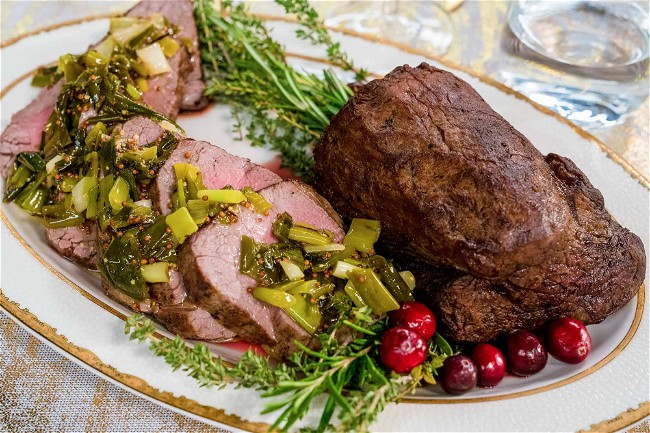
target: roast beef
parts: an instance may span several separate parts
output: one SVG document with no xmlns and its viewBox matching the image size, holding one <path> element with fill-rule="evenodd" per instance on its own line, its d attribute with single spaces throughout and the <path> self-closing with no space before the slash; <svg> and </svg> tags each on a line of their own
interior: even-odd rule
<svg viewBox="0 0 650 433">
<path fill-rule="evenodd" d="M 161 137 L 164 131 L 162 127 L 156 122 L 148 118 L 142 117 L 134 117 L 121 125 L 121 132 L 123 139 L 132 140 L 139 146 L 146 146 L 154 142 Z"/>
<path fill-rule="evenodd" d="M 24 108 L 13 115 L 8 126 L 5 129 L 0 137 L 0 170 L 3 177 L 7 177 L 12 166 L 15 156 L 19 153 L 26 151 L 38 151 L 42 140 L 42 134 L 48 119 L 54 109 L 58 95 L 62 87 L 63 81 L 61 80 L 52 86 L 47 88 L 42 89 L 36 99 Z"/>
<path fill-rule="evenodd" d="M 332 218 L 333 210 L 307 186 L 299 182 L 285 181 L 258 191 L 273 206 L 268 216 L 262 216 L 245 207 L 240 208 L 237 222 L 232 224 L 211 223 L 202 228 L 185 242 L 181 248 L 179 258 L 179 266 L 186 284 L 189 299 L 209 312 L 228 328 L 246 340 L 270 346 L 273 355 L 282 358 L 295 350 L 294 339 L 310 345 L 311 337 L 280 309 L 255 299 L 248 291 L 256 285 L 255 280 L 241 273 L 239 268 L 241 239 L 244 235 L 264 244 L 278 242 L 272 232 L 272 224 L 278 214 L 288 212 L 294 220 L 330 230 L 334 233 L 337 241 L 341 241 L 344 235 L 338 220 Z"/>
<path fill-rule="evenodd" d="M 182 60 L 188 69 L 181 75 L 182 81 L 179 104 L 181 110 L 196 110 L 207 106 L 207 100 L 203 94 L 205 87 L 203 79 L 197 33 L 193 12 L 193 4 L 191 0 L 169 0 L 165 1 L 153 0 L 146 0 L 140 2 L 126 13 L 130 16 L 147 17 L 155 13 L 163 15 L 173 24 L 179 28 L 179 37 L 191 42 L 186 57 Z M 166 95 L 164 91 L 145 94 L 145 100 L 153 98 L 161 98 L 159 102 L 163 101 Z M 166 84 L 154 81 L 153 85 L 164 89 Z M 160 105 L 157 101 L 156 105 Z"/>
<path fill-rule="evenodd" d="M 217 341 L 225 341 L 235 338 L 235 334 L 227 329 L 216 320 L 205 310 L 186 300 L 186 293 L 181 274 L 175 269 L 170 269 L 169 273 L 170 281 L 166 283 L 150 284 L 150 297 L 157 303 L 153 312 L 154 316 L 169 330 L 177 335 L 186 338 Z"/>
<path fill-rule="evenodd" d="M 97 265 L 97 225 L 95 221 L 87 220 L 81 226 L 57 228 L 47 228 L 46 233 L 48 244 L 58 252 L 62 256 L 83 266 L 90 269 L 96 269 Z"/>
<path fill-rule="evenodd" d="M 256 190 L 263 188 L 281 181 L 280 177 L 274 173 L 246 159 L 230 154 L 218 147 L 206 142 L 188 139 L 180 142 L 160 170 L 156 179 L 149 193 L 155 202 L 158 209 L 164 214 L 170 213 L 171 195 L 177 184 L 173 165 L 179 162 L 189 163 L 197 167 L 202 172 L 205 185 L 210 189 L 218 189 L 228 185 L 238 189 L 248 186 Z"/>
<path fill-rule="evenodd" d="M 430 301 L 451 339 L 482 342 L 516 327 L 533 328 L 552 318 L 570 314 L 588 323 L 597 323 L 629 301 L 639 289 L 645 270 L 645 255 L 640 238 L 615 223 L 605 209 L 602 196 L 571 161 L 553 154 L 545 157 L 477 94 L 468 84 L 448 72 L 424 64 L 416 68 L 399 67 L 384 78 L 364 85 L 332 120 L 314 151 L 319 190 L 346 218 L 363 217 L 381 220 L 383 237 L 392 252 L 405 253 L 431 265 L 450 268 L 462 276 L 443 286 L 419 288 L 420 296 Z"/>
</svg>

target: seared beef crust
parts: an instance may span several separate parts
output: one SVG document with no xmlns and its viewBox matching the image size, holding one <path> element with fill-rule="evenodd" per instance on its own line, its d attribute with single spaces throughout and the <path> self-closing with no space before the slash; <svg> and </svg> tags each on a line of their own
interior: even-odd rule
<svg viewBox="0 0 650 433">
<path fill-rule="evenodd" d="M 640 287 L 645 270 L 645 254 L 640 239 L 613 221 L 604 207 L 602 196 L 570 160 L 552 154 L 545 157 L 520 133 L 487 105 L 474 89 L 451 73 L 423 64 L 416 68 L 404 66 L 362 87 L 326 128 L 315 150 L 317 184 L 322 194 L 344 218 L 364 217 L 382 221 L 382 236 L 393 253 L 405 253 L 431 265 L 452 268 L 463 276 L 437 287 L 419 287 L 441 318 L 450 339 L 483 342 L 516 327 L 533 328 L 554 317 L 572 315 L 588 323 L 597 323 L 629 301 Z"/>
</svg>

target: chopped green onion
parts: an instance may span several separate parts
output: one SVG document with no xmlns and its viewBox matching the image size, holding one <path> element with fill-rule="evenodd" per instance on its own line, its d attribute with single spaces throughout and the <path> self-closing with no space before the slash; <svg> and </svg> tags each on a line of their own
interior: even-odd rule
<svg viewBox="0 0 650 433">
<path fill-rule="evenodd" d="M 349 281 L 362 298 L 364 303 L 368 305 L 376 315 L 382 315 L 389 311 L 399 309 L 399 304 L 395 299 L 390 292 L 382 283 L 378 275 L 374 273 L 371 269 L 356 269 L 348 272 Z"/>
<path fill-rule="evenodd" d="M 67 193 L 71 192 L 76 184 L 78 183 L 79 179 L 75 179 L 74 177 L 64 177 L 62 181 L 61 180 L 60 188 L 62 192 L 66 192 Z"/>
<path fill-rule="evenodd" d="M 185 190 L 185 183 L 183 179 L 178 179 L 177 184 L 178 204 L 179 208 L 186 207 L 187 205 Z"/>
<path fill-rule="evenodd" d="M 48 174 L 52 173 L 55 169 L 55 167 L 56 163 L 62 160 L 63 160 L 63 156 L 59 154 L 57 154 L 51 159 L 46 163 L 46 173 Z"/>
<path fill-rule="evenodd" d="M 193 199 L 199 199 L 198 192 L 207 189 L 203 182 L 203 178 L 202 174 L 198 168 L 190 164 L 186 164 L 186 169 L 185 178 L 187 186 L 189 197 Z"/>
<path fill-rule="evenodd" d="M 143 93 L 147 92 L 148 88 L 148 84 L 146 79 L 141 77 L 140 77 L 136 79 L 136 83 L 139 90 Z"/>
<path fill-rule="evenodd" d="M 172 232 L 180 244 L 183 243 L 188 236 L 198 231 L 198 227 L 186 207 L 181 207 L 173 213 L 169 215 L 165 218 L 167 225 L 171 228 Z"/>
<path fill-rule="evenodd" d="M 209 203 L 203 200 L 188 200 L 186 206 L 195 223 L 198 225 L 203 223 L 208 215 L 209 209 Z"/>
<path fill-rule="evenodd" d="M 150 76 L 153 76 L 170 72 L 171 68 L 159 43 L 156 42 L 146 47 L 136 50 L 136 54 L 145 66 Z"/>
<path fill-rule="evenodd" d="M 152 146 L 150 147 L 146 147 L 139 150 L 129 151 L 124 153 L 120 155 L 120 159 L 135 161 L 137 162 L 142 161 L 151 161 L 157 158 L 157 146 Z"/>
<path fill-rule="evenodd" d="M 113 185 L 108 195 L 108 200 L 110 205 L 114 211 L 118 211 L 123 208 L 123 203 L 128 201 L 130 188 L 128 183 L 125 179 L 120 176 L 118 176 Z"/>
<path fill-rule="evenodd" d="M 344 261 L 338 261 L 336 264 L 332 273 L 332 275 L 338 278 L 347 280 L 349 277 L 347 273 L 360 268 Z"/>
<path fill-rule="evenodd" d="M 323 245 L 307 245 L 304 247 L 304 251 L 309 254 L 311 253 L 328 252 L 337 252 L 344 251 L 346 247 L 345 245 L 337 243 L 331 243 Z"/>
<path fill-rule="evenodd" d="M 351 221 L 350 227 L 344 241 L 345 244 L 353 246 L 358 251 L 368 254 L 373 251 L 374 244 L 379 238 L 381 226 L 379 222 L 374 220 L 362 219 L 356 218 Z"/>
<path fill-rule="evenodd" d="M 137 100 L 141 99 L 142 95 L 142 93 L 139 89 L 132 85 L 133 84 L 128 83 L 126 86 L 126 91 L 132 99 Z"/>
<path fill-rule="evenodd" d="M 330 238 L 319 230 L 305 227 L 294 224 L 289 230 L 288 238 L 291 240 L 308 244 L 321 246 L 331 244 Z"/>
<path fill-rule="evenodd" d="M 383 256 L 375 255 L 363 260 L 372 268 L 376 268 L 380 275 L 382 281 L 397 301 L 401 303 L 414 300 L 410 287 L 405 282 L 392 263 L 388 262 Z"/>
<path fill-rule="evenodd" d="M 307 294 L 316 299 L 324 295 L 333 291 L 336 285 L 332 284 L 321 284 L 316 280 L 308 280 L 310 281 L 305 281 L 295 287 L 292 287 L 286 290 L 289 293 L 294 295 L 303 294 Z"/>
<path fill-rule="evenodd" d="M 112 36 L 108 36 L 94 47 L 95 51 L 109 60 L 111 58 L 116 45 L 115 41 Z"/>
<path fill-rule="evenodd" d="M 116 43 L 123 47 L 127 45 L 132 40 L 148 30 L 150 26 L 150 22 L 142 22 L 140 23 L 135 23 L 131 25 L 117 28 L 111 31 L 112 36 Z"/>
<path fill-rule="evenodd" d="M 17 155 L 16 159 L 20 164 L 25 166 L 31 171 L 35 173 L 41 171 L 45 166 L 45 162 L 39 153 L 35 152 L 22 152 Z"/>
<path fill-rule="evenodd" d="M 86 53 L 84 57 L 83 57 L 85 65 L 88 67 L 98 66 L 102 66 L 108 64 L 109 60 L 110 59 L 94 50 L 91 50 Z"/>
<path fill-rule="evenodd" d="M 304 274 L 300 267 L 289 260 L 280 260 L 280 264 L 287 277 L 291 281 L 299 280 L 304 278 Z"/>
<path fill-rule="evenodd" d="M 299 280 L 295 281 L 291 281 L 278 284 L 274 285 L 270 287 L 276 290 L 281 290 L 289 293 L 294 294 L 291 290 L 299 287 L 306 283 L 317 282 L 314 280 L 306 281 L 302 280 Z"/>
<path fill-rule="evenodd" d="M 97 184 L 88 191 L 88 205 L 86 209 L 86 218 L 91 219 L 89 218 L 94 218 L 98 215 L 100 210 L 99 203 L 98 198 L 99 200 L 99 184 Z"/>
<path fill-rule="evenodd" d="M 39 214 L 49 195 L 49 191 L 42 187 L 37 187 L 30 191 L 20 202 L 20 206 L 25 210 L 33 214 Z"/>
<path fill-rule="evenodd" d="M 166 57 L 169 58 L 175 55 L 179 48 L 178 43 L 171 37 L 167 36 L 157 41 L 160 45 L 163 52 Z"/>
<path fill-rule="evenodd" d="M 267 201 L 262 195 L 256 192 L 250 187 L 245 187 L 242 191 L 255 212 L 263 215 L 267 212 L 272 208 L 272 204 Z"/>
<path fill-rule="evenodd" d="M 87 209 L 89 202 L 89 193 L 90 189 L 98 185 L 98 181 L 96 177 L 90 177 L 86 176 L 79 180 L 72 190 L 71 192 L 73 205 L 75 211 L 80 213 Z"/>
<path fill-rule="evenodd" d="M 8 202 L 16 198 L 25 186 L 33 179 L 34 175 L 27 167 L 21 165 L 12 172 L 11 176 L 8 181 L 6 187 L 6 191 L 4 199 L 5 202 Z"/>
<path fill-rule="evenodd" d="M 415 288 L 416 280 L 412 272 L 408 271 L 401 271 L 399 273 L 402 278 L 407 285 L 412 290 Z"/>
<path fill-rule="evenodd" d="M 349 280 L 345 285 L 344 290 L 350 299 L 352 300 L 356 307 L 362 307 L 367 306 L 363 298 L 354 286 Z"/>
<path fill-rule="evenodd" d="M 267 288 L 262 287 L 258 287 L 254 289 L 252 293 L 255 298 L 259 300 L 281 308 L 288 308 L 295 305 L 297 302 L 297 297 L 283 291 Z"/>
<path fill-rule="evenodd" d="M 143 278 L 145 282 L 152 283 L 158 283 L 169 282 L 169 275 L 168 271 L 169 267 L 169 263 L 165 261 L 161 261 L 152 264 L 142 265 L 140 269 L 141 269 L 142 278 Z"/>
<path fill-rule="evenodd" d="M 113 33 L 117 30 L 121 29 L 128 28 L 137 24 L 141 19 L 136 17 L 128 16 L 121 16 L 117 17 L 110 18 L 109 32 Z"/>
<path fill-rule="evenodd" d="M 242 192 L 237 190 L 222 189 L 220 190 L 199 190 L 197 193 L 197 198 L 202 199 L 206 197 L 208 201 L 222 203 L 231 204 L 235 204 L 240 203 L 246 200 L 246 198 Z"/>
<path fill-rule="evenodd" d="M 114 183 L 114 178 L 111 173 L 103 178 L 99 182 L 99 194 L 98 205 L 99 209 L 103 209 L 109 205 L 109 195 L 111 190 Z"/>
<path fill-rule="evenodd" d="M 314 334 L 320 325 L 322 319 L 322 315 L 317 304 L 309 302 L 301 295 L 295 296 L 296 302 L 295 304 L 289 307 L 285 308 L 285 312 L 310 334 Z"/>
<path fill-rule="evenodd" d="M 43 206 L 41 212 L 44 218 L 44 225 L 48 228 L 58 228 L 74 226 L 78 226 L 84 222 L 84 217 L 81 215 L 73 211 L 68 209 L 62 204 Z"/>
</svg>

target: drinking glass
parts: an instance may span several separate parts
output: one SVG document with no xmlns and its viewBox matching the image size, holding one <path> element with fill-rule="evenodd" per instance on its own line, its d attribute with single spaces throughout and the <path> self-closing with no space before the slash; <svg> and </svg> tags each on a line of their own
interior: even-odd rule
<svg viewBox="0 0 650 433">
<path fill-rule="evenodd" d="M 382 1 L 346 1 L 335 7 L 326 15 L 325 24 L 329 26 L 346 28 L 361 33 L 371 34 L 387 40 L 412 46 L 438 56 L 446 53 L 453 39 L 453 26 L 448 14 L 438 1 L 384 0 Z"/>
<path fill-rule="evenodd" d="M 624 121 L 626 116 L 641 105 L 648 96 L 648 74 L 649 38 L 647 2 L 645 8 L 634 2 L 608 1 L 541 1 L 519 0 L 510 6 L 508 14 L 508 25 L 514 37 L 504 48 L 519 61 L 506 64 L 498 74 L 504 83 L 587 129 L 597 129 L 612 126 Z"/>
</svg>

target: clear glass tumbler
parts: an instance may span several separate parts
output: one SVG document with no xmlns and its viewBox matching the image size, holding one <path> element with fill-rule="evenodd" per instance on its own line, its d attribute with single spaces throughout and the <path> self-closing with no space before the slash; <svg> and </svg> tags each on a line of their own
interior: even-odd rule
<svg viewBox="0 0 650 433">
<path fill-rule="evenodd" d="M 448 14 L 443 8 L 441 2 L 428 0 L 385 0 L 377 1 L 358 0 L 341 2 L 329 12 L 324 23 L 329 26 L 346 28 L 361 33 L 371 34 L 395 42 L 408 45 L 438 56 L 443 55 L 448 49 L 453 39 L 453 26 Z"/>
<path fill-rule="evenodd" d="M 583 127 L 593 129 L 611 126 L 622 122 L 629 113 L 639 107 L 648 96 L 648 60 L 650 51 L 648 13 L 642 5 L 634 2 L 610 1 L 538 1 L 522 0 L 512 3 L 508 13 L 508 24 L 518 43 L 509 44 L 510 53 L 526 60 L 525 68 L 503 72 L 501 78 L 507 84 L 539 103 L 552 109 Z"/>
</svg>

